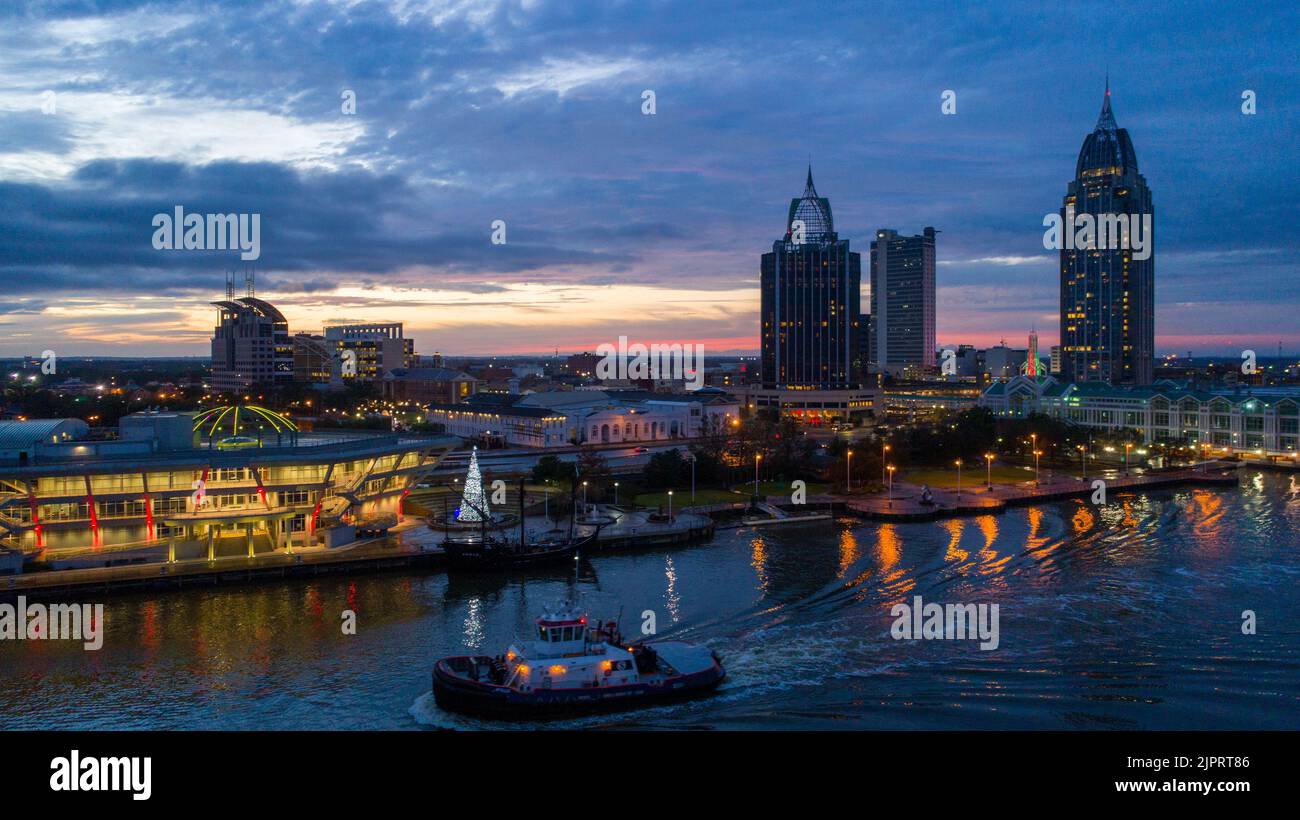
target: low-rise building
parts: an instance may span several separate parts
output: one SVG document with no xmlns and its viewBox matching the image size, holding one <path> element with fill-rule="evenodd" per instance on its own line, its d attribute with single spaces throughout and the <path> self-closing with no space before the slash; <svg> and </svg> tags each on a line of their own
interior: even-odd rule
<svg viewBox="0 0 1300 820">
<path fill-rule="evenodd" d="M 1269 455 L 1293 455 L 1300 451 L 1300 389 L 1289 387 L 1243 387 L 1236 389 L 1199 389 L 1167 379 L 1148 386 L 1113 386 L 1104 382 L 1068 383 L 1043 374 L 1037 377 L 1023 376 L 992 384 L 981 394 L 979 403 L 1001 416 L 1023 417 L 1036 411 L 1079 426 L 1108 431 L 1131 429 L 1142 435 L 1144 443 L 1167 442 L 1229 450 L 1247 450 Z"/>
<path fill-rule="evenodd" d="M 384 375 L 383 392 L 385 397 L 394 401 L 407 401 L 425 404 L 455 404 L 466 400 L 476 393 L 478 382 L 476 378 L 458 370 L 440 367 L 413 367 L 390 370 Z"/>
<path fill-rule="evenodd" d="M 287 430 L 267 435 L 236 431 L 236 435 L 205 438 L 192 413 L 144 412 L 122 418 L 116 439 L 90 439 L 85 423 L 72 418 L 0 423 L 0 546 L 28 553 L 44 550 L 105 550 L 161 546 L 190 556 L 224 537 L 233 535 L 262 550 L 316 542 L 316 529 L 329 521 L 358 520 L 401 511 L 401 499 L 410 486 L 458 442 L 453 438 L 353 431 L 306 433 Z"/>
</svg>

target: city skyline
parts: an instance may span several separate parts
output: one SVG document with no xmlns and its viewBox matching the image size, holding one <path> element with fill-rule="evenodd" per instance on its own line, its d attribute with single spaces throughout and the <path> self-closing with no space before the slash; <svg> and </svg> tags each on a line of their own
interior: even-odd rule
<svg viewBox="0 0 1300 820">
<path fill-rule="evenodd" d="M 787 8 L 772 7 L 762 26 L 695 9 L 699 31 L 686 35 L 624 10 L 591 7 L 580 31 L 565 10 L 532 7 L 509 14 L 453 5 L 440 14 L 356 14 L 321 6 L 309 16 L 268 9 L 269 19 L 203 19 L 199 3 L 156 14 L 128 4 L 119 13 L 57 18 L 6 12 L 0 75 L 0 268 L 10 292 L 0 313 L 0 356 L 36 355 L 201 356 L 207 349 L 225 270 L 244 267 L 236 253 L 154 250 L 150 217 L 173 210 L 262 214 L 258 293 L 284 312 L 293 332 L 346 322 L 404 322 L 419 351 L 477 355 L 589 350 L 622 334 L 643 341 L 701 341 L 711 353 L 759 351 L 759 291 L 752 256 L 778 229 L 777 214 L 811 158 L 824 195 L 836 201 L 840 236 L 864 248 L 882 225 L 909 235 L 930 224 L 943 232 L 937 265 L 938 343 L 986 346 L 1058 326 L 1057 253 L 1042 248 L 1042 216 L 1056 211 L 1081 139 L 1093 124 L 1107 68 L 1116 106 L 1142 152 L 1142 170 L 1162 199 L 1156 354 L 1296 351 L 1300 335 L 1288 318 L 1300 300 L 1284 184 L 1296 128 L 1288 57 L 1274 31 L 1253 18 L 1186 19 L 1172 42 L 1153 24 L 1100 8 L 1091 24 L 1054 12 L 1027 20 L 1014 38 L 977 14 L 950 21 L 939 12 L 884 11 L 899 28 L 937 31 L 936 48 L 866 54 L 856 44 L 872 23 L 849 20 L 832 34 Z M 284 56 L 296 31 L 324 26 L 387 40 L 384 56 L 363 58 L 325 45 Z M 1067 35 L 1096 58 L 1067 76 L 1041 53 Z M 1186 37 L 1223 71 L 1214 80 L 1188 74 Z M 811 64 L 767 32 L 829 46 Z M 195 68 L 185 85 L 169 77 L 166 63 L 183 49 Z M 818 95 L 791 94 L 785 62 L 816 83 Z M 741 58 L 769 41 L 770 62 L 750 67 Z M 1258 94 L 1258 114 L 1241 113 L 1244 89 Z M 507 243 L 489 243 L 495 219 L 506 222 Z M 941 113 L 943 91 L 955 90 L 955 115 Z M 644 90 L 655 91 L 655 114 L 642 114 Z M 354 92 L 356 115 L 341 113 L 346 91 Z M 248 71 L 222 72 L 232 59 Z"/>
</svg>

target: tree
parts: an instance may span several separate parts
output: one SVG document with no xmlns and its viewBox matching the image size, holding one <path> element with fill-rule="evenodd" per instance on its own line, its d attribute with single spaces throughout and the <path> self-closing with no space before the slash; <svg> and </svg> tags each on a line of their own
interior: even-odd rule
<svg viewBox="0 0 1300 820">
<path fill-rule="evenodd" d="M 598 497 L 603 494 L 604 487 L 611 475 L 607 462 L 597 449 L 590 447 L 584 447 L 579 454 L 576 470 L 579 481 L 588 481 L 588 491 L 597 493 Z"/>
<path fill-rule="evenodd" d="M 547 455 L 542 457 L 532 469 L 532 478 L 534 482 L 543 484 L 550 483 L 567 486 L 569 482 L 577 473 L 573 462 L 563 461 L 554 455 Z"/>
<path fill-rule="evenodd" d="M 670 450 L 658 452 L 651 457 L 644 473 L 647 486 L 656 489 L 663 489 L 679 486 L 684 482 L 689 466 L 679 450 L 675 448 Z"/>
</svg>

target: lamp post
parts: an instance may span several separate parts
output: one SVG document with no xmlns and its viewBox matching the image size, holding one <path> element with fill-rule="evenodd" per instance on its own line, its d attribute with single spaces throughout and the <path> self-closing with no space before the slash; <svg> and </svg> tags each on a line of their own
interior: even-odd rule
<svg viewBox="0 0 1300 820">
<path fill-rule="evenodd" d="M 587 511 L 587 487 L 588 483 L 585 479 L 582 484 L 583 488 L 583 503 L 584 515 Z"/>
<path fill-rule="evenodd" d="M 759 471 L 759 463 L 762 457 L 761 453 L 755 452 L 755 459 L 754 496 L 758 497 Z"/>
<path fill-rule="evenodd" d="M 846 492 L 851 492 L 851 460 L 853 452 L 850 448 L 846 453 Z"/>
<path fill-rule="evenodd" d="M 1086 481 L 1086 445 L 1078 445 L 1077 448 L 1080 452 L 1081 462 L 1081 481 Z"/>
<path fill-rule="evenodd" d="M 615 506 L 617 507 L 619 503 L 618 498 L 618 492 L 619 482 L 615 481 L 613 484 L 614 490 L 614 494 Z"/>
<path fill-rule="evenodd" d="M 1130 442 L 1125 444 L 1124 459 L 1124 471 L 1126 475 L 1129 473 L 1129 453 L 1133 446 Z"/>
<path fill-rule="evenodd" d="M 668 496 L 668 515 L 670 523 L 673 519 L 672 510 L 672 503 L 673 491 L 669 490 L 667 494 Z"/>
<path fill-rule="evenodd" d="M 961 494 L 961 474 L 962 460 L 958 458 L 955 462 L 957 469 L 957 499 L 960 500 Z"/>
<path fill-rule="evenodd" d="M 887 459 L 887 453 L 891 448 L 889 444 L 883 442 L 882 447 L 882 481 L 886 479 L 886 470 L 885 463 Z"/>
<path fill-rule="evenodd" d="M 1042 452 L 1036 449 L 1035 449 L 1033 453 L 1035 460 L 1035 486 L 1039 485 L 1040 478 L 1039 467 L 1039 458 Z"/>
<path fill-rule="evenodd" d="M 694 453 L 690 453 L 691 471 L 691 502 L 693 506 L 696 501 L 696 479 L 695 475 L 696 459 Z"/>
<path fill-rule="evenodd" d="M 991 466 L 994 456 L 992 453 L 985 453 L 986 465 L 986 480 L 987 488 L 991 491 L 992 487 L 991 480 Z"/>
<path fill-rule="evenodd" d="M 888 505 L 892 508 L 892 479 L 895 469 L 894 465 L 889 465 L 886 467 L 888 479 Z"/>
</svg>

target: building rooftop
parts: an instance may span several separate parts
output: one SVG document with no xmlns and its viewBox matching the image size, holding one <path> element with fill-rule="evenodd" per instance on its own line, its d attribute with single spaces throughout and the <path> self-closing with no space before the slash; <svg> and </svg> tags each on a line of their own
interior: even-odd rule
<svg viewBox="0 0 1300 820">
<path fill-rule="evenodd" d="M 27 450 L 44 443 L 52 443 L 63 433 L 71 435 L 84 435 L 88 428 L 86 424 L 78 419 L 63 418 L 59 419 L 43 419 L 19 421 L 0 421 L 0 450 Z"/>
</svg>

